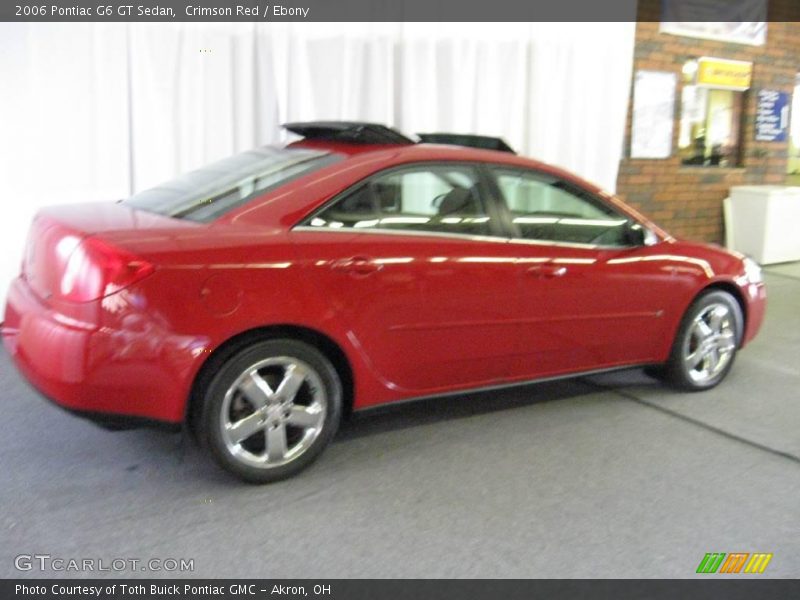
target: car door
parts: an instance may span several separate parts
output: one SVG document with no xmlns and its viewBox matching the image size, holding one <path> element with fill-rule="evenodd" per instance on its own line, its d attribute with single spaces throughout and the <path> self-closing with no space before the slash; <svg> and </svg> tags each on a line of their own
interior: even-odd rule
<svg viewBox="0 0 800 600">
<path fill-rule="evenodd" d="M 528 372 L 532 376 L 543 376 L 653 361 L 665 333 L 664 315 L 671 298 L 672 273 L 648 246 L 630 244 L 629 230 L 637 224 L 598 197 L 572 183 L 537 170 L 501 167 L 490 167 L 496 191 L 513 235 L 510 245 L 516 249 L 520 288 L 521 311 L 526 315 L 520 320 L 519 337 Z"/>
<path fill-rule="evenodd" d="M 514 316 L 519 296 L 519 280 L 512 248 L 500 229 L 494 207 L 486 204 L 486 185 L 475 167 L 462 163 L 436 164 L 424 163 L 381 172 L 340 195 L 293 230 L 292 235 L 302 257 L 337 317 L 346 324 L 354 342 L 386 385 L 418 394 L 433 393 L 449 388 L 491 384 L 519 375 L 519 359 L 514 341 Z"/>
</svg>

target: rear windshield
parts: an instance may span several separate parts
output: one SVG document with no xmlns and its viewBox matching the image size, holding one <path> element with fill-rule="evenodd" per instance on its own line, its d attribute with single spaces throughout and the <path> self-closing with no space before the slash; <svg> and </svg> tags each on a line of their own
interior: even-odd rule
<svg viewBox="0 0 800 600">
<path fill-rule="evenodd" d="M 123 201 L 124 205 L 174 218 L 203 222 L 209 222 L 244 204 L 256 196 L 342 159 L 339 155 L 315 150 L 262 147 L 224 159 L 155 187 L 138 193 Z"/>
</svg>

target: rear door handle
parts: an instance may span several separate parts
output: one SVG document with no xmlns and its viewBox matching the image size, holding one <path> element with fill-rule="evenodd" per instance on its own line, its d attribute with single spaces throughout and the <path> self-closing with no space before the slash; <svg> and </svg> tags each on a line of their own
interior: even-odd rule
<svg viewBox="0 0 800 600">
<path fill-rule="evenodd" d="M 375 262 L 371 258 L 362 256 L 348 258 L 337 260 L 332 265 L 332 269 L 350 274 L 364 276 L 374 273 L 382 269 L 383 265 Z"/>
<path fill-rule="evenodd" d="M 544 264 L 546 265 L 536 265 L 528 268 L 526 272 L 528 275 L 543 279 L 550 279 L 563 277 L 567 272 L 567 267 L 560 265 Z"/>
</svg>

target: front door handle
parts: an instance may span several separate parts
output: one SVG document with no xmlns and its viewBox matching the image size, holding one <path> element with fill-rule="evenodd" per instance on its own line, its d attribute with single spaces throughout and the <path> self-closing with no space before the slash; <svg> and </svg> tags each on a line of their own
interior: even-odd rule
<svg viewBox="0 0 800 600">
<path fill-rule="evenodd" d="M 383 265 L 375 262 L 370 257 L 358 256 L 335 261 L 332 265 L 332 269 L 351 274 L 361 276 L 369 275 L 382 269 Z"/>
<path fill-rule="evenodd" d="M 536 265 L 528 268 L 526 272 L 528 275 L 543 279 L 550 279 L 563 277 L 567 272 L 566 266 L 560 265 L 545 264 L 543 265 Z"/>
</svg>

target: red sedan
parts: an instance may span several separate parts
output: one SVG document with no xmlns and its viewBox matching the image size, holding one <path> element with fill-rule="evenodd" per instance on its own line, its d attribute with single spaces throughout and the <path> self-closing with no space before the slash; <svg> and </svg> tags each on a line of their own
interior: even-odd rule
<svg viewBox="0 0 800 600">
<path fill-rule="evenodd" d="M 695 391 L 715 386 L 728 374 L 737 351 L 757 335 L 765 311 L 765 290 L 757 263 L 715 246 L 677 240 L 602 190 L 562 170 L 513 154 L 501 141 L 476 136 L 432 137 L 480 148 L 417 143 L 386 127 L 339 122 L 289 125 L 305 138 L 284 148 L 265 147 L 234 156 L 117 203 L 54 207 L 41 211 L 33 222 L 21 273 L 9 291 L 2 336 L 18 368 L 39 391 L 63 407 L 113 427 L 141 420 L 190 425 L 222 467 L 249 481 L 268 482 L 295 474 L 321 454 L 346 412 L 405 399 L 450 394 L 641 365 L 679 387 Z"/>
</svg>

